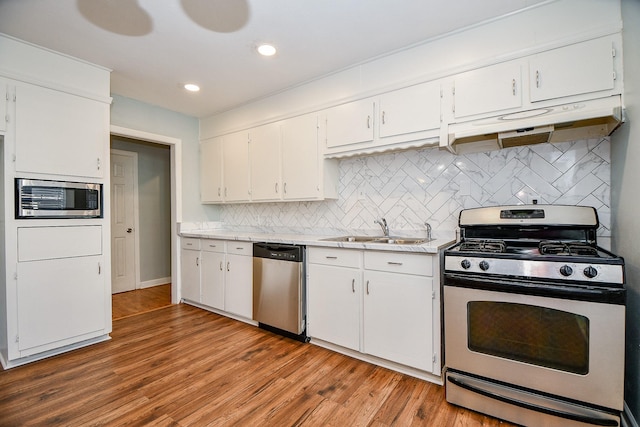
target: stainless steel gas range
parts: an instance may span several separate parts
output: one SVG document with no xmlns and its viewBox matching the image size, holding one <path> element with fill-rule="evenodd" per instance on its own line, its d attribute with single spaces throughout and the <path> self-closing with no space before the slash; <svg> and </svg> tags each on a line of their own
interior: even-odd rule
<svg viewBox="0 0 640 427">
<path fill-rule="evenodd" d="M 526 426 L 618 426 L 623 405 L 624 360 L 625 282 L 623 259 L 599 247 L 595 238 L 599 223 L 595 208 L 579 206 L 526 205 L 522 206 L 501 206 L 462 210 L 459 220 L 461 240 L 444 252 L 444 316 L 446 380 L 446 398 L 448 402 Z"/>
</svg>

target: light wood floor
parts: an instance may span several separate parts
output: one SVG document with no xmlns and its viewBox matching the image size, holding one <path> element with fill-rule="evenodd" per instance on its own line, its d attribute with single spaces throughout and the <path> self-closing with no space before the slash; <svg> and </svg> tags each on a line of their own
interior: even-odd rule
<svg viewBox="0 0 640 427">
<path fill-rule="evenodd" d="M 142 289 L 114 294 L 112 296 L 112 319 L 114 320 L 138 314 L 168 306 L 171 304 L 171 284 L 166 284 Z"/>
<path fill-rule="evenodd" d="M 112 340 L 31 364 L 0 372 L 0 426 L 86 426 L 90 425 L 173 426 L 395 426 L 508 426 L 511 425 L 446 403 L 442 387 L 344 356 L 310 344 L 302 344 L 243 323 L 183 304 L 179 304 L 114 321 Z"/>
</svg>

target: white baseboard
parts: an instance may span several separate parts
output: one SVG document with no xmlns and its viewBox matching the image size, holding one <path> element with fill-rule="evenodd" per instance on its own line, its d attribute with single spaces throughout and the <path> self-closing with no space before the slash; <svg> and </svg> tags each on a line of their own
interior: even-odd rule
<svg viewBox="0 0 640 427">
<path fill-rule="evenodd" d="M 624 402 L 624 408 L 622 420 L 622 426 L 625 427 L 639 427 L 639 426 L 626 402 Z"/>
<path fill-rule="evenodd" d="M 145 281 L 140 283 L 140 289 L 142 289 L 171 283 L 171 277 L 164 277 L 166 278 L 152 279 L 154 280 Z"/>
</svg>

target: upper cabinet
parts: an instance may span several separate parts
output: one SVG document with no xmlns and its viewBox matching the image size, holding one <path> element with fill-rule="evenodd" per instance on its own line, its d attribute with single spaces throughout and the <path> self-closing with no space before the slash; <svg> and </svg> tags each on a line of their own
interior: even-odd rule
<svg viewBox="0 0 640 427">
<path fill-rule="evenodd" d="M 280 143 L 281 138 L 280 129 L 280 123 L 276 122 L 254 128 L 249 131 L 250 143 L 250 161 L 251 195 L 253 201 L 267 201 L 280 199 L 283 192 L 280 169 L 281 158 Z"/>
<path fill-rule="evenodd" d="M 465 117 L 515 108 L 522 107 L 521 68 L 520 62 L 514 61 L 495 65 L 473 70 L 456 75 L 454 79 L 453 96 L 454 94 L 453 113 L 455 118 Z"/>
<path fill-rule="evenodd" d="M 249 137 L 247 132 L 240 132 L 210 139 L 201 142 L 200 155 L 200 187 L 201 201 L 205 203 L 234 202 L 249 201 L 249 156 L 248 151 Z"/>
<path fill-rule="evenodd" d="M 106 162 L 104 158 L 105 149 L 109 143 L 109 104 L 80 96 L 29 84 L 19 84 L 16 88 L 15 123 L 16 157 L 15 165 L 17 173 L 37 173 L 84 177 L 103 178 Z"/>
<path fill-rule="evenodd" d="M 377 97 L 354 101 L 325 110 L 326 136 L 326 153 L 330 156 L 361 154 L 379 151 L 381 147 L 409 148 L 413 146 L 428 145 L 433 141 L 423 141 L 417 144 L 411 142 L 437 137 L 441 119 L 440 109 L 441 101 L 441 88 L 439 80 L 411 86 L 382 94 Z"/>
<path fill-rule="evenodd" d="M 7 81 L 1 78 L 0 79 L 0 133 L 6 132 L 7 128 L 7 106 L 9 99 L 9 93 L 8 88 Z"/>
<path fill-rule="evenodd" d="M 615 51 L 611 38 L 601 38 L 563 47 L 532 56 L 529 61 L 530 96 L 532 102 L 613 89 L 615 81 L 614 59 Z"/>
</svg>

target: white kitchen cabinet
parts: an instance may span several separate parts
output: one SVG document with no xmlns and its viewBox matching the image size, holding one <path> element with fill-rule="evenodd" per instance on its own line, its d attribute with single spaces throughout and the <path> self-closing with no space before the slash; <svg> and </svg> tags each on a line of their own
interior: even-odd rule
<svg viewBox="0 0 640 427">
<path fill-rule="evenodd" d="M 15 168 L 18 173 L 28 172 L 71 176 L 101 178 L 104 176 L 104 167 L 107 163 L 104 158 L 105 149 L 109 143 L 109 104 L 99 101 L 34 85 L 20 84 L 16 88 L 15 134 L 16 150 Z"/>
<path fill-rule="evenodd" d="M 223 166 L 224 200 L 227 202 L 238 202 L 249 201 L 250 197 L 249 166 L 249 138 L 248 133 L 243 131 L 223 136 Z"/>
<path fill-rule="evenodd" d="M 7 116 L 9 99 L 9 95 L 8 84 L 7 80 L 0 78 L 0 133 L 6 132 L 7 128 Z"/>
<path fill-rule="evenodd" d="M 338 169 L 336 160 L 324 159 L 320 152 L 318 114 L 309 114 L 282 121 L 281 127 L 282 137 L 282 199 L 287 200 L 321 200 L 329 198 L 337 198 Z"/>
<path fill-rule="evenodd" d="M 369 98 L 343 104 L 330 108 L 326 112 L 326 144 L 327 148 L 343 147 L 353 144 L 364 142 L 373 141 L 374 137 L 375 102 L 373 98 Z"/>
<path fill-rule="evenodd" d="M 327 341 L 352 350 L 360 351 L 360 307 L 362 283 L 361 260 L 362 256 L 361 252 L 357 251 L 317 248 L 308 248 L 308 280 L 307 284 L 308 292 L 308 333 L 311 337 Z"/>
<path fill-rule="evenodd" d="M 308 247 L 308 332 L 311 337 L 338 346 L 440 376 L 440 340 L 439 299 L 436 294 L 438 270 L 438 257 L 430 254 L 416 254 L 397 252 Z"/>
<path fill-rule="evenodd" d="M 614 58 L 614 45 L 611 38 L 606 37 L 571 45 L 534 55 L 529 60 L 530 97 L 532 102 L 613 89 L 615 81 Z"/>
<path fill-rule="evenodd" d="M 227 242 L 227 248 L 224 295 L 224 310 L 230 313 L 238 315 L 248 319 L 253 317 L 253 256 L 252 243 L 248 242 L 234 242 Z"/>
<path fill-rule="evenodd" d="M 407 135 L 406 139 L 411 137 L 409 135 L 440 128 L 440 82 L 436 81 L 416 85 L 383 94 L 379 99 L 379 138 L 386 138 L 403 135 Z"/>
<path fill-rule="evenodd" d="M 225 261 L 225 242 L 220 240 L 207 240 L 201 240 L 201 302 L 206 305 L 217 309 L 224 310 Z"/>
<path fill-rule="evenodd" d="M 517 61 L 511 61 L 477 69 L 455 75 L 454 80 L 454 118 L 459 118 L 517 108 L 522 106 L 522 94 L 521 63 Z"/>
<path fill-rule="evenodd" d="M 102 331 L 106 328 L 104 280 L 103 272 L 104 262 L 101 256 L 90 256 L 21 262 L 17 265 L 18 337 L 18 347 L 22 357 L 47 350 L 58 343 L 67 340 L 79 340 L 90 334 Z"/>
<path fill-rule="evenodd" d="M 183 238 L 181 246 L 181 276 L 182 280 L 181 291 L 181 298 L 194 302 L 201 302 L 201 267 L 200 240 L 193 238 Z"/>
<path fill-rule="evenodd" d="M 365 283 L 363 323 L 364 345 L 363 352 L 424 370 L 431 370 L 433 349 L 432 348 L 432 279 L 423 276 L 366 270 L 364 276 Z"/>
<path fill-rule="evenodd" d="M 223 183 L 223 158 L 222 154 L 223 146 L 223 139 L 220 137 L 200 142 L 200 189 L 201 201 L 204 203 L 211 203 L 222 202 L 224 199 L 223 194 L 224 190 Z"/>
<path fill-rule="evenodd" d="M 271 201 L 281 199 L 283 190 L 281 179 L 281 145 L 280 122 L 276 122 L 254 128 L 249 131 L 250 145 L 249 143 L 250 163 L 251 197 L 251 201 Z"/>
</svg>

